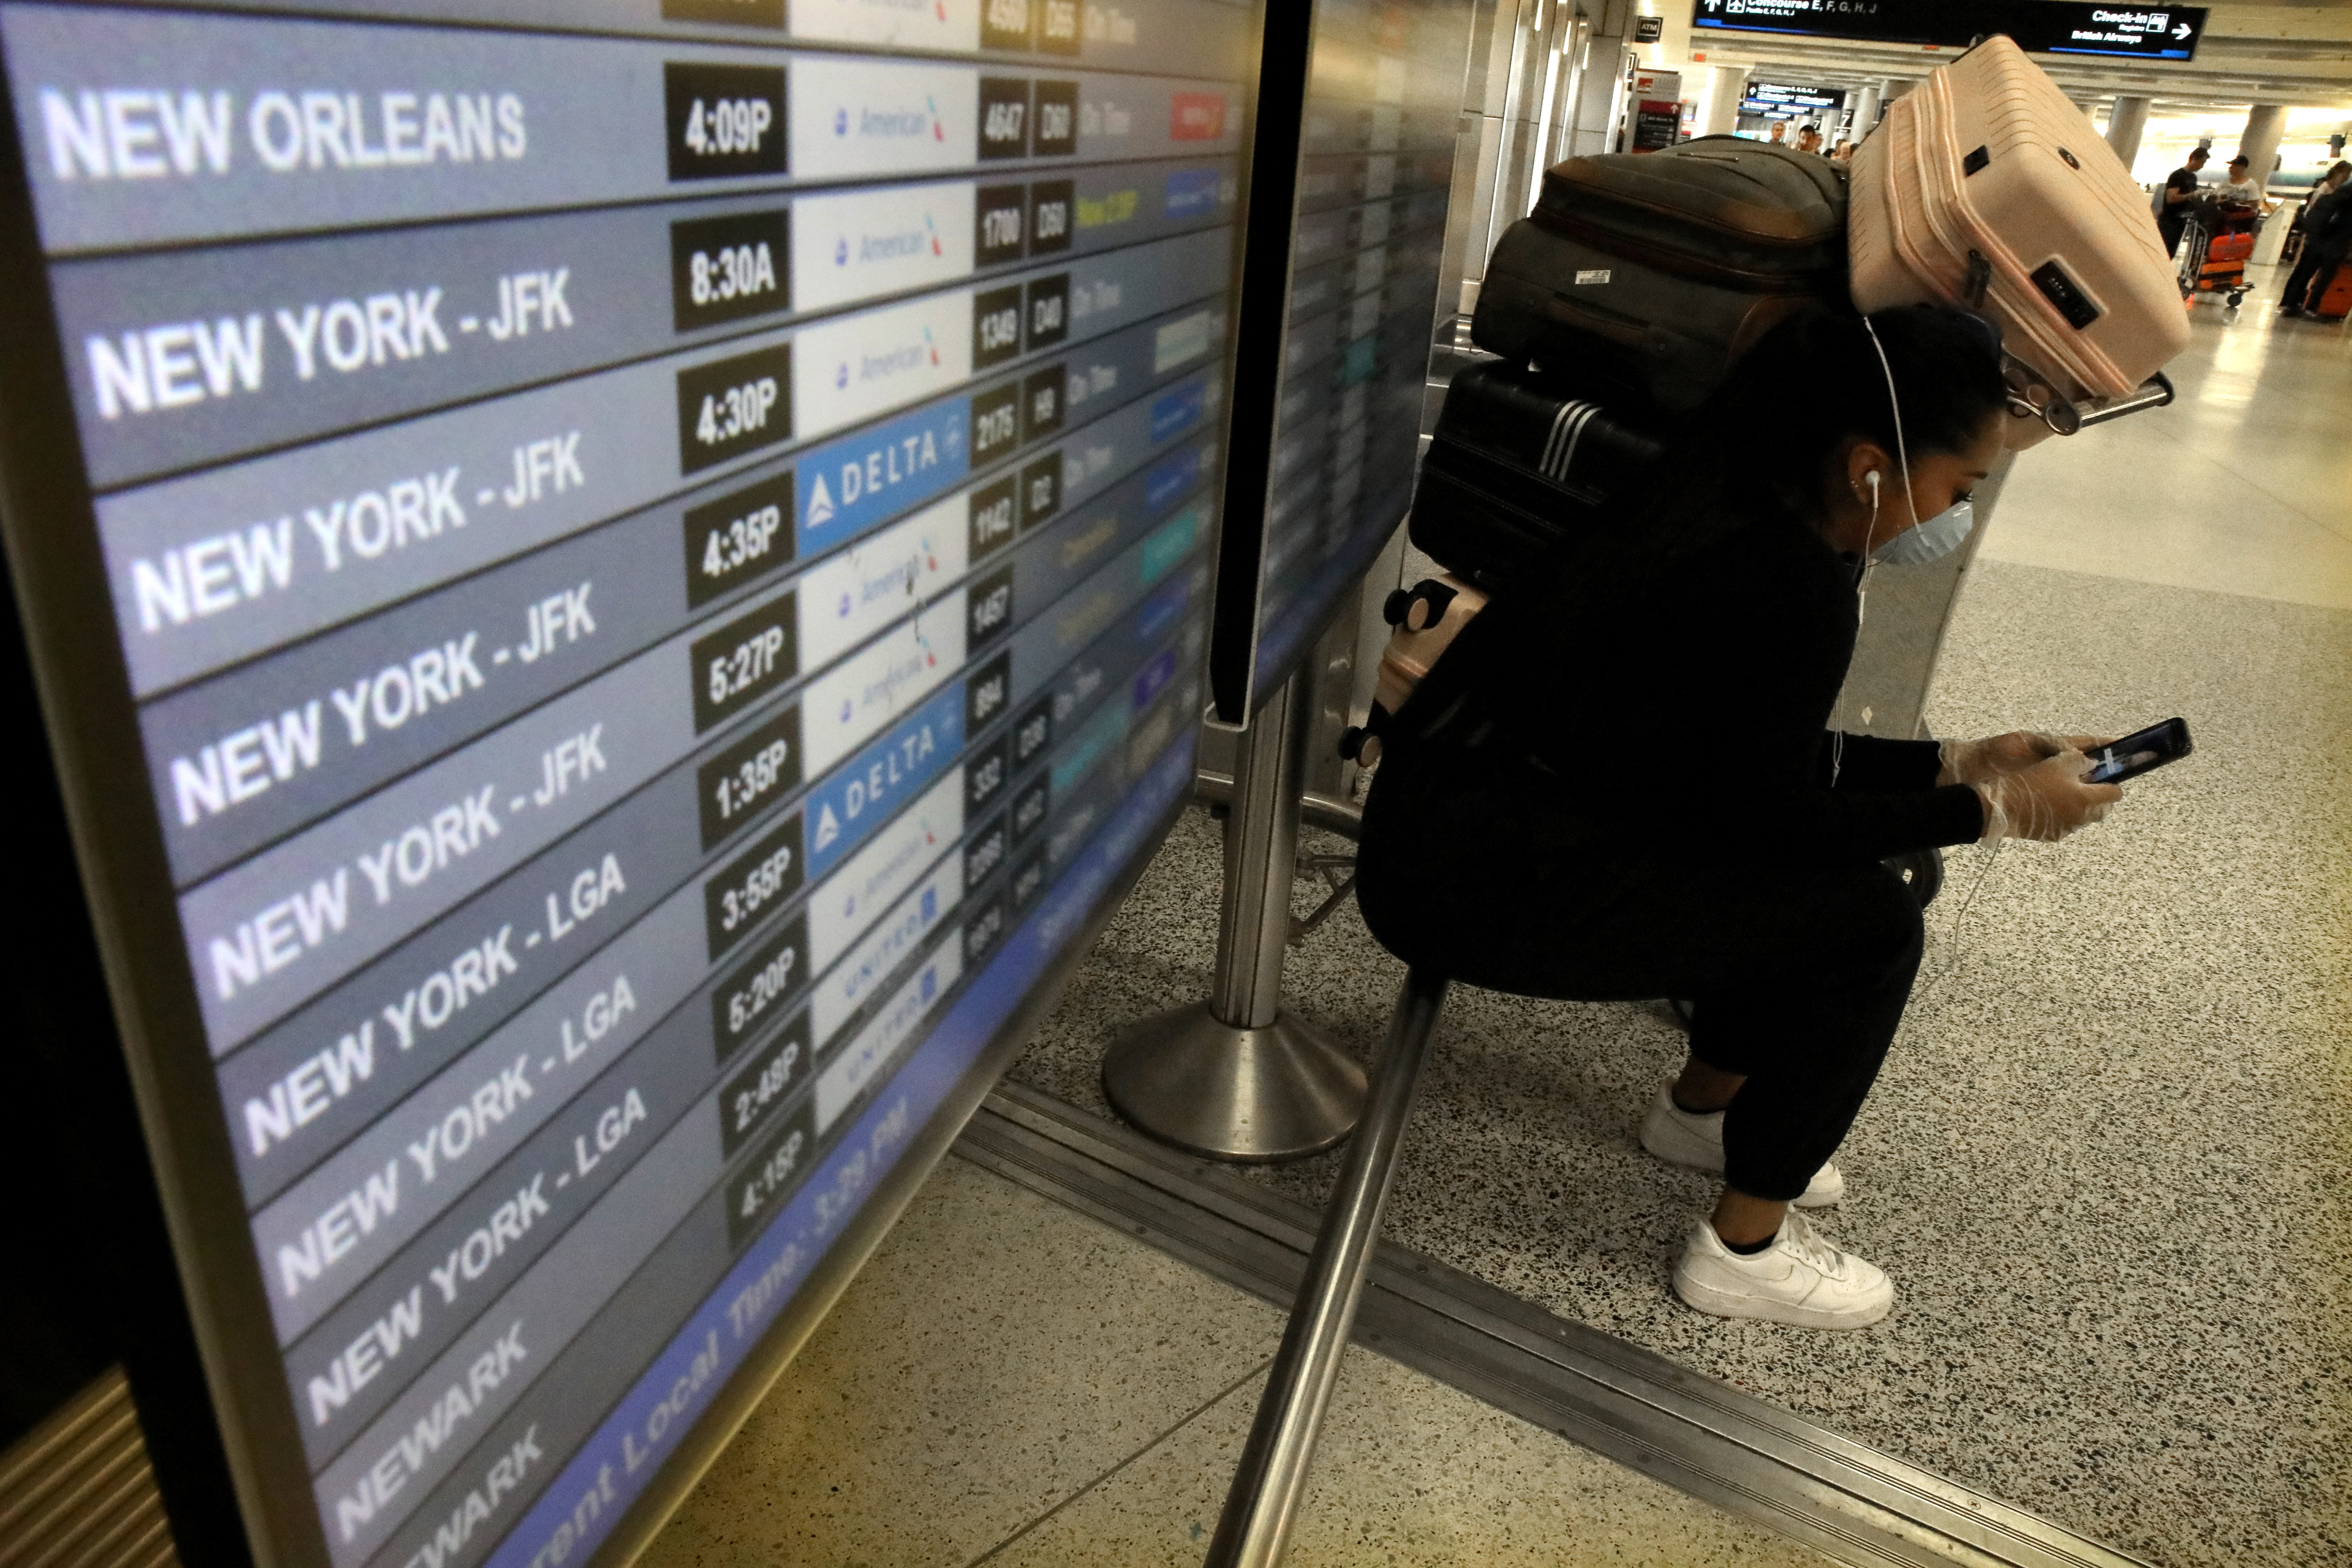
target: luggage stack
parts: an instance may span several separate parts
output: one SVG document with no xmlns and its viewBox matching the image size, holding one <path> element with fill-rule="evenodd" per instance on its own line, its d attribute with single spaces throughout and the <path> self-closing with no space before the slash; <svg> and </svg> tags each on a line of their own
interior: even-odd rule
<svg viewBox="0 0 2352 1568">
<path fill-rule="evenodd" d="M 1803 301 L 1844 300 L 1845 173 L 1829 160 L 1732 137 L 1710 137 L 1654 153 L 1573 158 L 1546 172 L 1536 212 L 1507 231 L 1489 262 L 1472 323 L 1473 342 L 1505 360 L 1459 373 L 1448 391 L 1423 468 L 1409 523 L 1412 542 L 1462 579 L 1491 592 L 1507 586 L 1566 530 L 1580 526 L 1634 481 L 1661 450 L 1675 421 L 1700 406 L 1738 354 Z"/>
<path fill-rule="evenodd" d="M 2101 408 L 2132 398 L 2187 343 L 2189 329 L 2172 265 L 2142 193 L 2120 161 L 2051 79 L 2008 37 L 1995 35 L 1891 104 L 1884 124 L 1855 152 L 1851 218 L 1852 302 L 1865 313 L 1912 302 L 1969 303 L 2000 323 L 2020 392 L 2056 416 L 2013 420 L 2009 445 L 2016 448 L 2095 418 Z"/>
<path fill-rule="evenodd" d="M 1535 212 L 1506 232 L 1489 262 L 1473 321 L 1474 342 L 1489 352 L 1567 376 L 1611 404 L 1670 416 L 1689 414 L 1705 402 L 1738 354 L 1803 302 L 1843 305 L 1847 297 L 1845 170 L 1825 158 L 1728 136 L 1717 135 L 1650 153 L 1576 157 L 1546 171 Z"/>
<path fill-rule="evenodd" d="M 1727 136 L 1705 137 L 1655 153 L 1573 158 L 1547 172 L 1536 211 L 1507 230 L 1489 261 L 1471 327 L 1475 343 L 1505 361 L 1459 374 L 1448 392 L 1414 495 L 1410 539 L 1459 579 L 1491 593 L 1507 587 L 1555 541 L 1627 490 L 1747 347 L 1806 302 L 1867 312 L 1920 300 L 1969 305 L 2000 324 L 2018 411 L 2007 437 L 2012 448 L 2170 398 L 2158 369 L 2186 343 L 2188 327 L 2173 270 L 2142 192 L 2057 86 L 2008 38 L 1995 36 L 1895 101 L 1847 169 L 1823 157 Z"/>
</svg>

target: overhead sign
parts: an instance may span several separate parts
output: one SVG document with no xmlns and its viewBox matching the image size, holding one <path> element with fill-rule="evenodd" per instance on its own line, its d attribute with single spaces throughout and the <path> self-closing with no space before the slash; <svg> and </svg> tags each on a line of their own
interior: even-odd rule
<svg viewBox="0 0 2352 1568">
<path fill-rule="evenodd" d="M 1784 118 L 1802 113 L 1822 112 L 1843 107 L 1845 94 L 1840 89 L 1754 81 L 1748 85 L 1741 105 L 1742 112 Z"/>
<path fill-rule="evenodd" d="M 1633 76 L 1629 112 L 1631 123 L 1626 143 L 1629 153 L 1652 153 L 1673 145 L 1678 138 L 1680 119 L 1680 73 L 1666 71 L 1636 71 Z"/>
<path fill-rule="evenodd" d="M 2190 60 L 2204 29 L 2207 13 L 2203 7 L 2145 7 L 2048 3 L 2039 0 L 1695 0 L 1693 26 L 1701 30 L 1761 31 L 1850 40 L 1965 47 L 1982 36 L 2002 32 L 2030 52 L 2090 54 L 2139 58 Z"/>
</svg>

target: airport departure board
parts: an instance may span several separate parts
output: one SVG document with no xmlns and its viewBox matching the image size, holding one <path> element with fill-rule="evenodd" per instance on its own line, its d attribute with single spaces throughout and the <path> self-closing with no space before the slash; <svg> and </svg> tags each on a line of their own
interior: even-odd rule
<svg viewBox="0 0 2352 1568">
<path fill-rule="evenodd" d="M 1243 377 L 1263 376 L 1276 389 L 1262 506 L 1239 506 L 1220 585 L 1214 679 L 1220 713 L 1238 721 L 1297 666 L 1339 599 L 1356 593 L 1363 574 L 1404 518 L 1412 489 L 1471 27 L 1472 8 L 1459 0 L 1316 0 L 1300 138 L 1286 302 L 1278 333 L 1243 347 Z"/>
<path fill-rule="evenodd" d="M 256 1491 L 302 1504 L 252 1521 L 264 1559 L 346 1568 L 552 1568 L 593 1554 L 940 1109 L 967 1095 L 986 1051 L 1134 871 L 1192 784 L 1224 431 L 1255 15 L 1222 0 L 311 0 L 236 9 L 0 4 L 8 95 L 38 244 L 89 504 L 80 515 L 8 519 L 19 587 L 93 529 L 112 687 L 33 647 L 59 731 L 121 708 L 141 756 L 105 784 L 68 777 L 82 822 L 157 872 L 96 900 L 178 936 L 141 957 L 126 1037 L 214 1092 L 146 1110 L 167 1185 L 216 1158 L 242 1222 L 191 1237 L 235 1461 Z M 1350 303 L 1367 246 L 1401 258 L 1434 232 L 1405 109 L 1368 75 L 1362 112 L 1387 125 L 1378 176 L 1333 150 L 1335 310 L 1367 323 L 1357 400 L 1383 408 L 1390 313 Z"/>
</svg>

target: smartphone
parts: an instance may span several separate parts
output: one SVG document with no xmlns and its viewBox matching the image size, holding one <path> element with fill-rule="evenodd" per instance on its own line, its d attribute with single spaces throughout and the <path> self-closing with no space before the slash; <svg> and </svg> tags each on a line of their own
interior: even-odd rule
<svg viewBox="0 0 2352 1568">
<path fill-rule="evenodd" d="M 2176 717 L 2116 741 L 2090 754 L 2094 765 L 2082 778 L 2085 784 L 2117 784 L 2189 755 L 2193 747 L 2185 720 Z"/>
</svg>

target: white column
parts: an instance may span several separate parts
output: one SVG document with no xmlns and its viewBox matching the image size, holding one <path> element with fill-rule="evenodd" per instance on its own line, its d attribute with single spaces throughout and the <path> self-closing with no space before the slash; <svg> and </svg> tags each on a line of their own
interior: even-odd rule
<svg viewBox="0 0 2352 1568">
<path fill-rule="evenodd" d="M 1699 133 L 1703 135 L 1725 134 L 1734 132 L 1748 79 L 1748 68 L 1744 66 L 1712 67 L 1709 73 L 1709 97 Z"/>
<path fill-rule="evenodd" d="M 1628 41 L 1633 31 L 1633 0 L 1601 0 L 1600 16 L 1591 22 L 1567 149 L 1562 157 L 1617 152 L 1616 136 L 1622 100 Z"/>
<path fill-rule="evenodd" d="M 1855 90 L 1849 135 L 1858 143 L 1869 134 L 1877 122 L 1882 98 L 1881 89 L 1866 85 Z"/>
<path fill-rule="evenodd" d="M 2113 101 L 2105 139 L 2128 171 L 2137 158 L 2150 109 L 2151 100 L 2145 96 L 2118 96 Z"/>
<path fill-rule="evenodd" d="M 2240 142 L 2239 151 L 2250 163 L 2249 175 L 2260 188 L 2266 185 L 2275 162 L 2286 119 L 2286 107 L 2278 105 L 2259 104 L 2252 107 Z"/>
</svg>

